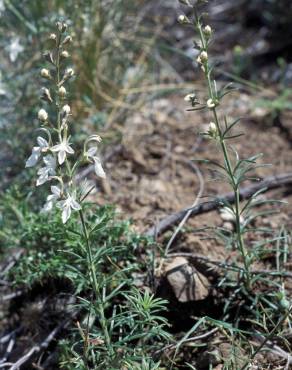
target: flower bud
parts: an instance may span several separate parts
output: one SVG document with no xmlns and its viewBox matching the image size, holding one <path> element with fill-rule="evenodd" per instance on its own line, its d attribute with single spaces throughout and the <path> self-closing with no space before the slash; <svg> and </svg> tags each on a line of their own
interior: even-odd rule
<svg viewBox="0 0 292 370">
<path fill-rule="evenodd" d="M 72 77 L 74 74 L 74 70 L 72 68 L 68 68 L 65 72 L 66 79 L 67 78 Z"/>
<path fill-rule="evenodd" d="M 68 51 L 65 50 L 61 52 L 61 57 L 66 58 L 70 57 L 69 56 L 69 55 Z"/>
<path fill-rule="evenodd" d="M 53 54 L 52 52 L 47 51 L 43 53 L 43 55 L 46 60 L 47 61 L 52 64 L 55 65 L 54 61 Z"/>
<path fill-rule="evenodd" d="M 68 36 L 65 37 L 62 43 L 62 45 L 64 45 L 68 43 L 71 43 L 72 41 L 72 37 L 68 35 Z"/>
<path fill-rule="evenodd" d="M 66 87 L 61 86 L 58 90 L 58 93 L 61 98 L 64 98 L 65 97 L 67 92 L 65 88 Z"/>
<path fill-rule="evenodd" d="M 209 98 L 211 99 L 208 99 L 207 103 L 207 107 L 211 109 L 215 107 L 216 105 L 214 101 L 212 100 L 214 99 Z"/>
<path fill-rule="evenodd" d="M 42 99 L 50 103 L 54 102 L 53 101 L 53 100 L 50 93 L 49 89 L 45 88 L 42 88 L 42 92 L 41 99 Z"/>
<path fill-rule="evenodd" d="M 40 73 L 43 78 L 49 79 L 51 78 L 50 71 L 48 69 L 44 68 L 42 68 Z"/>
<path fill-rule="evenodd" d="M 67 104 L 65 105 L 64 105 L 62 109 L 62 113 L 65 115 L 69 115 L 71 110 L 69 105 Z"/>
<path fill-rule="evenodd" d="M 190 0 L 177 0 L 183 5 L 191 6 L 190 2 L 188 1 Z"/>
<path fill-rule="evenodd" d="M 190 22 L 188 18 L 184 15 L 179 15 L 178 20 L 179 23 L 182 24 L 189 24 Z"/>
<path fill-rule="evenodd" d="M 189 94 L 184 97 L 184 100 L 187 102 L 191 102 L 195 100 L 196 99 L 196 95 L 193 93 L 194 94 Z"/>
<path fill-rule="evenodd" d="M 63 22 L 59 22 L 59 20 L 56 24 L 57 27 L 59 31 L 60 32 L 64 33 L 65 32 L 67 28 L 67 24 Z"/>
<path fill-rule="evenodd" d="M 217 134 L 217 127 L 215 123 L 214 122 L 210 122 L 209 126 L 209 130 L 208 130 L 210 135 L 215 137 Z"/>
<path fill-rule="evenodd" d="M 57 37 L 55 33 L 51 33 L 49 36 L 49 39 L 54 41 L 58 38 Z"/>
<path fill-rule="evenodd" d="M 206 25 L 203 30 L 203 31 L 205 35 L 205 36 L 210 37 L 212 33 L 212 30 L 210 26 L 208 25 Z"/>
<path fill-rule="evenodd" d="M 38 119 L 42 122 L 46 122 L 48 118 L 48 114 L 44 109 L 40 109 L 38 113 Z"/>
<path fill-rule="evenodd" d="M 206 51 L 202 51 L 200 54 L 199 59 L 200 57 L 201 63 L 206 63 L 208 60 L 208 55 Z"/>
</svg>

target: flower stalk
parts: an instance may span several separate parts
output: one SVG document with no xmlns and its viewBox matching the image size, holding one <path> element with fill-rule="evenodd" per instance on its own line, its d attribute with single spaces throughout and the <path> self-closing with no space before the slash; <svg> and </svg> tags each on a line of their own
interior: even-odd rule
<svg viewBox="0 0 292 370">
<path fill-rule="evenodd" d="M 74 174 L 80 166 L 89 163 L 94 163 L 96 175 L 102 178 L 106 176 L 102 166 L 101 161 L 97 154 L 97 145 L 102 141 L 98 135 L 93 135 L 86 139 L 82 152 L 77 158 L 75 151 L 70 144 L 69 127 L 69 119 L 71 115 L 71 109 L 66 100 L 67 91 L 64 85 L 74 74 L 74 69 L 65 67 L 69 54 L 65 48 L 71 43 L 72 39 L 70 35 L 66 35 L 68 26 L 62 22 L 57 22 L 56 32 L 49 36 L 49 41 L 55 45 L 49 52 L 45 53 L 46 58 L 52 67 L 51 69 L 43 68 L 40 74 L 51 85 L 52 93 L 48 87 L 43 87 L 41 99 L 50 105 L 49 113 L 42 107 L 38 113 L 38 118 L 42 126 L 42 130 L 47 133 L 49 140 L 44 139 L 41 135 L 37 139 L 38 146 L 34 147 L 31 155 L 26 162 L 26 167 L 36 166 L 41 158 L 46 165 L 38 170 L 37 186 L 57 181 L 58 185 L 51 185 L 51 191 L 41 212 L 50 212 L 54 206 L 62 211 L 62 222 L 66 224 L 73 212 L 78 212 L 81 224 L 86 253 L 85 257 L 88 274 L 94 297 L 94 301 L 88 311 L 96 310 L 109 356 L 114 355 L 105 314 L 105 304 L 100 286 L 97 277 L 94 254 L 90 239 L 90 234 L 87 229 L 83 206 L 83 202 L 92 189 L 83 191 L 74 179 Z M 83 364 L 88 367 L 86 357 Z M 84 341 L 85 353 L 87 345 Z M 55 107 L 55 116 L 52 115 Z M 56 118 L 50 119 L 51 115 Z M 90 142 L 91 146 L 87 147 Z"/>
<path fill-rule="evenodd" d="M 213 31 L 209 25 L 204 26 L 200 17 L 197 12 L 196 5 L 193 6 L 194 16 L 193 25 L 199 36 L 200 42 L 200 47 L 199 54 L 197 61 L 203 72 L 206 81 L 208 93 L 207 102 L 205 106 L 210 112 L 212 115 L 212 121 L 209 126 L 208 136 L 218 142 L 223 156 L 224 162 L 223 167 L 229 183 L 234 193 L 235 201 L 235 207 L 234 211 L 235 219 L 235 230 L 236 246 L 242 258 L 244 266 L 244 284 L 247 291 L 250 291 L 251 287 L 251 282 L 250 261 L 248 252 L 245 246 L 241 221 L 240 188 L 240 181 L 237 180 L 236 173 L 238 168 L 239 160 L 233 165 L 229 152 L 227 144 L 227 140 L 226 133 L 231 129 L 230 125 L 228 128 L 225 118 L 225 131 L 223 128 L 218 115 L 218 107 L 223 96 L 218 93 L 215 80 L 213 83 L 212 74 L 212 69 L 210 65 L 208 47 Z M 194 108 L 198 103 L 192 101 L 192 105 Z M 188 97 L 187 101 L 191 101 Z"/>
</svg>

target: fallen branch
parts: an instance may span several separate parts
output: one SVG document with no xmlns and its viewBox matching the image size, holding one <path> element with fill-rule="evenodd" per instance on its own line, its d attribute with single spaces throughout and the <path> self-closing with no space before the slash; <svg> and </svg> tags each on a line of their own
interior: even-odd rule
<svg viewBox="0 0 292 370">
<path fill-rule="evenodd" d="M 178 253 L 172 253 L 167 255 L 166 258 L 169 259 L 177 257 L 182 257 L 191 258 L 191 259 L 204 261 L 206 264 L 210 264 L 237 272 L 244 271 L 244 268 L 239 266 L 237 263 L 237 265 L 229 263 L 225 261 L 213 260 L 203 255 L 192 253 L 187 253 L 182 252 Z M 264 270 L 263 270 L 250 270 L 251 274 L 258 275 L 280 276 L 281 277 L 292 278 L 292 273 L 287 271 Z"/>
<path fill-rule="evenodd" d="M 221 205 L 221 201 L 227 201 L 230 203 L 234 203 L 234 193 L 229 192 L 217 197 L 215 200 L 201 203 L 197 206 L 185 209 L 179 212 L 173 214 L 167 217 L 146 232 L 146 236 L 155 237 L 169 229 L 180 222 L 189 211 L 191 216 L 196 216 L 196 215 L 212 211 L 216 209 Z M 258 183 L 256 183 L 241 189 L 240 194 L 241 200 L 249 198 L 259 190 L 264 189 L 264 192 L 287 185 L 292 183 L 292 173 L 285 173 L 280 175 L 272 176 L 268 176 Z"/>
<path fill-rule="evenodd" d="M 50 334 L 40 343 L 34 346 L 25 354 L 14 363 L 10 362 L 7 362 L 0 364 L 0 368 L 4 368 L 9 367 L 9 370 L 16 370 L 20 369 L 22 365 L 29 361 L 33 356 L 42 351 L 47 349 L 48 348 L 50 344 L 59 333 L 61 330 L 68 326 L 68 325 L 75 316 L 76 315 L 72 315 L 69 319 L 63 322 L 52 330 Z"/>
<path fill-rule="evenodd" d="M 15 363 L 8 369 L 10 370 L 17 370 L 25 363 L 35 354 L 41 351 L 46 349 L 55 337 L 64 326 L 64 323 L 62 323 L 51 332 L 45 339 L 41 344 L 33 346 L 30 350 Z M 4 364 L 1 366 L 3 367 L 6 365 Z"/>
</svg>

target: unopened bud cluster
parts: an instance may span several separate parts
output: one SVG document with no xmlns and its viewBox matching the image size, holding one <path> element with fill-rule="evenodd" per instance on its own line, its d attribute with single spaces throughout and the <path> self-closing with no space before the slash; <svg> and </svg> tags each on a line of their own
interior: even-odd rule
<svg viewBox="0 0 292 370">
<path fill-rule="evenodd" d="M 51 43 L 54 42 L 54 46 L 44 54 L 46 61 L 50 64 L 51 68 L 42 68 L 40 72 L 41 77 L 51 85 L 42 88 L 41 93 L 41 99 L 50 106 L 50 111 L 43 108 L 39 109 L 37 116 L 40 122 L 42 131 L 46 137 L 40 136 L 37 137 L 37 146 L 33 147 L 32 152 L 26 163 L 26 167 L 32 167 L 38 164 L 42 159 L 43 164 L 37 171 L 38 177 L 36 182 L 36 186 L 42 185 L 48 182 L 56 182 L 51 187 L 51 193 L 48 197 L 42 211 L 49 211 L 55 206 L 61 210 L 63 223 L 67 222 L 72 212 L 81 210 L 82 206 L 82 191 L 78 190 L 77 185 L 74 180 L 74 174 L 79 166 L 85 163 L 93 163 L 97 176 L 104 178 L 105 173 L 101 164 L 101 160 L 97 154 L 97 145 L 101 140 L 98 135 L 94 135 L 86 140 L 83 153 L 78 158 L 74 158 L 75 152 L 70 142 L 69 127 L 69 119 L 71 116 L 71 108 L 67 101 L 67 90 L 65 86 L 66 82 L 76 74 L 71 67 L 66 67 L 66 62 L 69 57 L 69 52 L 65 49 L 72 41 L 72 37 L 67 34 L 67 24 L 63 22 L 57 22 L 56 27 L 56 32 L 50 34 L 48 38 Z M 54 115 L 48 114 L 55 109 Z M 88 143 L 95 143 L 95 145 L 88 146 Z"/>
<path fill-rule="evenodd" d="M 208 48 L 210 39 L 213 33 L 212 28 L 208 25 L 203 26 L 199 18 L 196 18 L 194 24 L 198 30 L 201 37 L 201 46 L 199 47 L 198 54 L 196 61 L 204 73 L 208 82 L 210 69 L 209 63 Z M 219 105 L 219 100 L 220 100 L 217 96 L 216 86 L 215 85 L 214 92 L 212 86 L 209 87 L 209 92 L 210 96 L 206 99 L 204 104 L 200 104 L 195 94 L 192 93 L 185 96 L 184 100 L 189 103 L 191 103 L 192 107 L 199 105 L 198 109 L 202 109 L 206 108 L 212 111 Z M 220 137 L 219 129 L 215 122 L 210 122 L 207 130 L 202 134 L 212 138 L 216 139 Z M 182 15 L 179 18 L 180 23 L 184 24 L 187 23 L 191 23 L 189 19 L 186 16 Z M 190 5 L 189 0 L 179 0 L 180 3 L 184 5 Z"/>
</svg>

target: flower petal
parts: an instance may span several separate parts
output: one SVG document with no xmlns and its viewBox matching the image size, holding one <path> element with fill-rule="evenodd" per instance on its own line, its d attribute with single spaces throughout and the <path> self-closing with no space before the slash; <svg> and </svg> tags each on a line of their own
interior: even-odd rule
<svg viewBox="0 0 292 370">
<path fill-rule="evenodd" d="M 52 210 L 53 206 L 53 202 L 51 201 L 47 201 L 44 205 L 42 209 L 41 208 L 41 213 L 46 213 Z"/>
<path fill-rule="evenodd" d="M 43 157 L 43 160 L 46 166 L 47 167 L 52 170 L 54 170 L 56 167 L 56 161 L 55 157 L 51 155 L 46 155 L 48 156 Z"/>
<path fill-rule="evenodd" d="M 102 178 L 106 178 L 106 175 L 104 170 L 99 159 L 100 158 L 95 157 L 93 158 L 95 163 L 94 165 L 95 171 L 95 172 L 97 176 Z"/>
<path fill-rule="evenodd" d="M 60 165 L 63 164 L 66 158 L 66 154 L 65 150 L 61 150 L 60 152 L 59 150 L 58 157 L 58 161 Z"/>
<path fill-rule="evenodd" d="M 44 173 L 46 174 L 41 174 L 37 180 L 36 185 L 37 186 L 43 185 L 43 184 L 49 180 L 49 178 L 48 173 Z"/>
<path fill-rule="evenodd" d="M 69 218 L 71 214 L 71 210 L 70 206 L 67 206 L 63 208 L 62 213 L 62 220 L 63 224 L 65 224 Z"/>
<path fill-rule="evenodd" d="M 71 147 L 67 144 L 64 149 L 67 153 L 72 154 L 74 154 L 74 151 L 72 147 Z"/>
<path fill-rule="evenodd" d="M 53 194 L 54 195 L 58 197 L 61 195 L 61 191 L 59 187 L 55 186 L 51 186 L 51 191 Z"/>
<path fill-rule="evenodd" d="M 39 136 L 38 138 L 37 136 L 37 141 L 40 147 L 43 148 L 48 148 L 49 146 L 48 142 L 43 137 Z"/>
<path fill-rule="evenodd" d="M 51 151 L 56 152 L 60 151 L 62 148 L 62 144 L 58 144 L 54 146 L 51 148 Z"/>
<path fill-rule="evenodd" d="M 25 165 L 26 169 L 27 167 L 31 167 L 35 166 L 40 156 L 41 152 L 41 148 L 37 147 L 34 147 L 30 156 L 27 160 Z"/>
<path fill-rule="evenodd" d="M 78 202 L 74 199 L 72 197 L 71 202 L 71 208 L 75 210 L 80 210 L 81 208 L 81 207 Z"/>
</svg>

